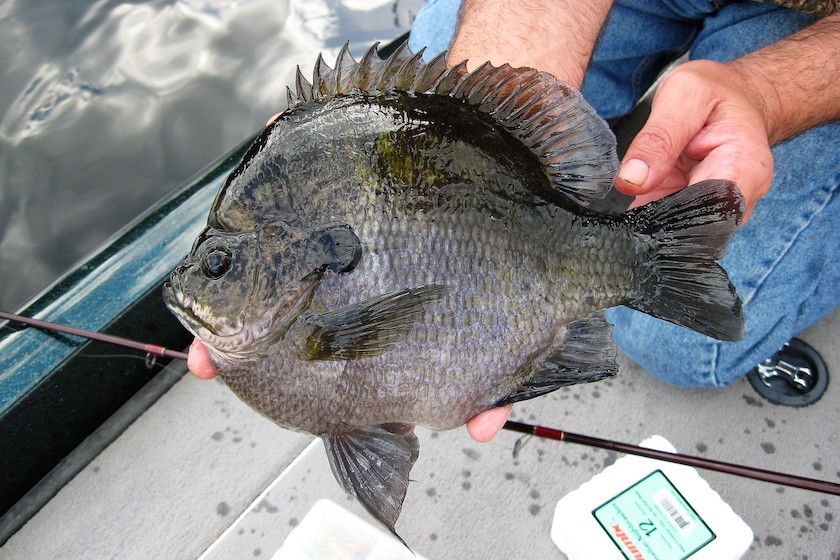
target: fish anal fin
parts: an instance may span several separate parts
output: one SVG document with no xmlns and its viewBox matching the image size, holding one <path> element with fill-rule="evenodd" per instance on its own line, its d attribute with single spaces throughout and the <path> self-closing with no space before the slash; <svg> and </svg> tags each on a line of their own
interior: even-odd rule
<svg viewBox="0 0 840 560">
<path fill-rule="evenodd" d="M 347 360 L 379 355 L 387 351 L 395 344 L 403 340 L 407 331 L 415 324 L 427 305 L 444 297 L 449 290 L 447 286 L 429 285 L 389 293 L 342 308 L 306 318 L 305 323 L 309 329 L 306 335 L 303 358 L 311 360 Z"/>
<path fill-rule="evenodd" d="M 549 393 L 564 386 L 597 381 L 616 374 L 617 370 L 616 356 L 617 352 L 612 336 L 612 325 L 605 321 L 600 314 L 594 314 L 569 324 L 562 342 L 551 352 L 538 371 L 526 382 L 496 404 L 503 405 L 533 398 Z"/>
<path fill-rule="evenodd" d="M 405 541 L 396 533 L 395 524 L 399 516 L 408 487 L 410 471 L 419 454 L 419 442 L 410 423 L 390 423 L 340 434 L 322 434 L 331 469 L 336 479 L 346 492 L 355 497 L 368 512 L 406 546 Z"/>
</svg>

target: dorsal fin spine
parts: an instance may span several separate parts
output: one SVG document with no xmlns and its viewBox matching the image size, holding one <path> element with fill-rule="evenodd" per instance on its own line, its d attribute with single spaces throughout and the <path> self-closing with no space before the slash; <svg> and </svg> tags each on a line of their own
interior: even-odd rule
<svg viewBox="0 0 840 560">
<path fill-rule="evenodd" d="M 304 102 L 309 102 L 312 98 L 312 86 L 304 77 L 298 65 L 296 73 L 296 82 L 295 82 L 297 97 Z"/>
<path fill-rule="evenodd" d="M 466 61 L 462 61 L 457 65 L 451 68 L 445 72 L 435 87 L 435 93 L 442 95 L 450 95 L 462 81 L 466 79 L 469 75 L 466 69 Z"/>
<path fill-rule="evenodd" d="M 379 43 L 377 41 L 363 56 L 357 66 L 353 80 L 354 87 L 362 91 L 367 91 L 371 89 L 371 79 L 375 71 L 374 67 L 375 61 L 379 60 L 377 48 Z"/>
<path fill-rule="evenodd" d="M 313 99 L 333 95 L 334 94 L 329 85 L 333 80 L 333 70 L 325 62 L 321 54 L 319 53 L 313 72 L 312 85 L 312 95 Z"/>
<path fill-rule="evenodd" d="M 394 85 L 396 89 L 412 93 L 415 91 L 414 87 L 417 80 L 422 63 L 422 59 L 423 49 L 405 61 L 397 73 Z"/>
<path fill-rule="evenodd" d="M 492 82 L 494 67 L 487 62 L 475 71 L 476 77 L 472 86 L 468 92 L 465 92 L 464 99 L 471 105 L 479 106 L 484 98 L 486 98 L 492 88 L 489 84 Z"/>
<path fill-rule="evenodd" d="M 334 91 L 338 93 L 345 93 L 350 89 L 354 72 L 358 69 L 358 65 L 354 58 L 349 54 L 349 42 L 346 41 L 339 53 L 334 70 L 335 80 L 333 85 Z"/>
<path fill-rule="evenodd" d="M 548 74 L 529 68 L 513 68 L 506 64 L 496 68 L 487 62 L 472 72 L 468 72 L 465 61 L 448 68 L 445 52 L 440 54 L 427 63 L 422 60 L 423 52 L 413 53 L 404 43 L 384 60 L 378 56 L 378 43 L 373 45 L 358 62 L 349 53 L 349 44 L 345 43 L 338 54 L 334 69 L 329 67 L 320 54 L 315 65 L 312 85 L 305 79 L 298 68 L 295 80 L 295 91 L 286 89 L 289 106 L 356 91 L 372 93 L 390 91 L 447 96 L 472 106 L 504 128 L 537 156 L 555 188 L 581 204 L 603 197 L 610 188 L 618 169 L 614 136 L 577 90 Z"/>
<path fill-rule="evenodd" d="M 481 67 L 470 73 L 454 88 L 450 94 L 453 98 L 468 100 L 474 89 L 485 83 L 489 77 L 486 70 L 489 63 L 485 63 Z"/>
<path fill-rule="evenodd" d="M 433 91 L 437 86 L 447 68 L 447 56 L 445 52 L 440 53 L 425 65 L 425 68 L 416 81 L 415 88 L 415 92 L 426 92 Z"/>
<path fill-rule="evenodd" d="M 395 88 L 397 83 L 400 79 L 408 64 L 414 56 L 408 48 L 407 42 L 403 42 L 383 63 L 382 70 L 379 75 L 377 91 L 387 91 Z"/>
</svg>

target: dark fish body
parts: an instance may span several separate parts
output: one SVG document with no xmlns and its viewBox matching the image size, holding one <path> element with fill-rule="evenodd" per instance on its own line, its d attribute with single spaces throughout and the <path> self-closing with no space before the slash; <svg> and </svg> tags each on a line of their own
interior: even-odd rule
<svg viewBox="0 0 840 560">
<path fill-rule="evenodd" d="M 535 184 L 550 189 L 546 175 L 532 154 L 502 135 L 485 139 L 467 124 L 475 115 L 453 115 L 452 107 L 441 107 L 432 130 L 421 121 L 418 107 L 425 100 L 394 94 L 388 105 L 358 97 L 321 104 L 312 101 L 284 115 L 290 126 L 276 125 L 261 152 L 268 157 L 240 174 L 237 195 L 219 201 L 240 204 L 251 188 L 259 192 L 266 186 L 262 178 L 274 172 L 288 178 L 288 184 L 298 186 L 283 221 L 302 230 L 314 224 L 348 224 L 361 243 L 363 257 L 351 273 L 330 275 L 320 281 L 316 297 L 325 310 L 339 309 L 392 292 L 427 286 L 445 287 L 437 300 L 424 307 L 405 336 L 380 355 L 349 361 L 298 360 L 295 345 L 278 346 L 269 359 L 250 365 L 243 361 L 221 375 L 232 388 L 280 424 L 318 434 L 395 421 L 408 421 L 440 429 L 454 428 L 511 393 L 532 374 L 538 357 L 563 338 L 562 327 L 599 309 L 624 302 L 635 287 L 632 272 L 642 257 L 625 229 L 611 218 L 585 217 L 538 199 L 529 188 Z M 251 379 L 254 368 L 273 370 L 274 387 L 267 396 Z M 317 402 L 333 401 L 337 407 L 324 414 L 309 396 L 314 379 L 319 379 Z M 251 224 L 220 220 L 219 227 L 245 229 Z M 290 409 L 290 402 L 302 402 L 309 410 Z M 282 152 L 284 169 L 271 168 Z M 296 125 L 297 111 L 309 119 Z M 291 362 L 296 375 L 284 375 Z M 312 143 L 313 136 L 329 140 Z"/>
<path fill-rule="evenodd" d="M 373 515 L 393 531 L 418 447 L 412 423 L 446 430 L 495 405 L 534 397 L 573 383 L 593 381 L 615 373 L 615 350 L 608 325 L 597 311 L 624 304 L 722 339 L 738 339 L 743 331 L 740 303 L 723 270 L 715 263 L 740 220 L 744 206 L 734 184 L 716 180 L 690 187 L 661 201 L 615 217 L 589 211 L 583 205 L 606 194 L 617 170 L 613 136 L 575 90 L 543 73 L 486 65 L 470 74 L 461 66 L 448 70 L 441 57 L 428 64 L 404 49 L 382 62 L 372 49 L 358 64 L 344 50 L 334 71 L 320 62 L 311 85 L 300 78 L 288 110 L 261 135 L 226 182 L 211 211 L 208 226 L 163 292 L 168 305 L 188 328 L 206 343 L 221 377 L 244 401 L 282 426 L 322 436 L 336 477 Z"/>
</svg>

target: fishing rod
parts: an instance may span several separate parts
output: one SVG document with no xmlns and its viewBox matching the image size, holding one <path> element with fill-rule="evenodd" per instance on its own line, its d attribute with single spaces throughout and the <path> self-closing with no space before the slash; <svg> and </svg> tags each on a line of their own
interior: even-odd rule
<svg viewBox="0 0 840 560">
<path fill-rule="evenodd" d="M 41 320 L 29 318 L 14 314 L 0 311 L 0 319 L 5 319 L 38 328 L 77 336 L 141 351 L 155 356 L 187 360 L 188 354 L 171 350 L 162 346 L 144 343 L 121 337 L 95 332 Z"/>
<path fill-rule="evenodd" d="M 512 421 L 507 421 L 503 427 L 508 430 L 547 439 L 581 444 L 603 449 L 705 469 L 801 489 L 840 496 L 840 484 L 736 464 L 683 454 L 657 450 L 610 440 L 593 437 L 541 426 Z"/>
<path fill-rule="evenodd" d="M 506 421 L 504 429 L 546 439 L 573 443 L 695 467 L 811 491 L 840 496 L 840 484 L 788 474 L 693 456 L 657 450 L 610 440 L 583 435 L 556 429 L 513 421 Z M 47 330 L 55 331 L 130 348 L 158 356 L 187 360 L 188 354 L 171 350 L 162 346 L 144 343 L 124 338 L 76 328 L 41 320 L 34 319 L 0 311 L 0 318 Z"/>
</svg>

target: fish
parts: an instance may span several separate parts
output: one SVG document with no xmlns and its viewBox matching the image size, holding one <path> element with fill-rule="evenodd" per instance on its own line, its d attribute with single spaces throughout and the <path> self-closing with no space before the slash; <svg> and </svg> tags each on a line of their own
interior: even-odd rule
<svg viewBox="0 0 840 560">
<path fill-rule="evenodd" d="M 738 341 L 745 332 L 741 301 L 719 261 L 744 215 L 744 203 L 735 182 L 706 180 L 655 202 L 616 215 L 589 208 L 611 190 L 618 168 L 614 134 L 574 87 L 535 69 L 485 64 L 469 72 L 464 63 L 449 67 L 445 53 L 427 61 L 404 46 L 382 59 L 375 44 L 358 62 L 344 46 L 332 68 L 319 55 L 310 83 L 298 69 L 294 91 L 287 89 L 288 109 L 266 127 L 228 177 L 211 206 L 206 227 L 163 287 L 164 302 L 185 327 L 205 344 L 222 381 L 246 403 L 281 427 L 321 437 L 336 481 L 393 535 L 419 449 L 416 424 L 442 431 L 458 427 L 483 410 L 540 396 L 571 384 L 597 381 L 617 373 L 616 348 L 603 309 L 624 305 L 721 340 Z"/>
</svg>

